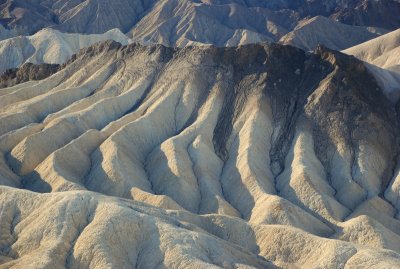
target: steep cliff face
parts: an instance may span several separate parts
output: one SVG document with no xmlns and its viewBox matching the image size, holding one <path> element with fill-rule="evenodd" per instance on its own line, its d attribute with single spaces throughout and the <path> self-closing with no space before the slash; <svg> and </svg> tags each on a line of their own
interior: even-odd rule
<svg viewBox="0 0 400 269">
<path fill-rule="evenodd" d="M 400 150 L 398 109 L 386 96 L 364 64 L 352 57 L 320 47 L 312 54 L 293 47 L 271 44 L 248 45 L 235 48 L 191 47 L 176 49 L 160 46 L 123 45 L 109 41 L 82 50 L 58 72 L 43 80 L 29 82 L 0 90 L 0 182 L 8 187 L 0 187 L 1 224 L 0 229 L 0 261 L 7 266 L 45 268 L 61 266 L 102 268 L 110 265 L 117 268 L 140 267 L 201 267 L 308 268 L 312 267 L 333 268 L 394 268 L 400 261 L 400 240 L 398 154 Z"/>
</svg>

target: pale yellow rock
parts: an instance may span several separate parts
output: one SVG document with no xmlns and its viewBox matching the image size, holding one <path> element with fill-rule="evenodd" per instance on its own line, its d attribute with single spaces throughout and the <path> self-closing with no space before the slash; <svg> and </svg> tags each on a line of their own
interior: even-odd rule
<svg viewBox="0 0 400 269">
<path fill-rule="evenodd" d="M 337 82 L 339 75 L 349 75 L 338 66 L 331 70 L 324 65 L 335 64 L 335 55 L 327 53 L 331 62 L 322 64 L 319 56 L 306 54 L 298 49 L 276 45 L 256 45 L 234 48 L 197 47 L 180 49 L 135 44 L 125 47 L 108 41 L 82 51 L 73 62 L 49 78 L 0 90 L 0 236 L 0 268 L 272 268 L 395 268 L 400 262 L 400 192 L 400 176 L 391 151 L 396 147 L 389 102 L 386 107 L 371 108 L 373 100 L 361 97 L 366 92 L 355 92 L 355 86 Z M 266 66 L 276 56 L 292 55 L 318 66 L 310 75 L 294 69 L 288 76 L 279 72 L 285 67 Z M 299 77 L 299 85 L 322 74 L 313 88 L 300 89 L 286 84 Z M 245 43 L 254 36 L 246 32 L 235 36 Z M 311 114 L 321 103 L 320 115 Z M 359 109 L 365 114 L 353 117 Z M 349 121 L 338 125 L 348 115 Z M 340 108 L 333 106 L 343 99 Z M 270 81 L 275 76 L 286 78 Z M 308 90 L 312 91 L 298 100 Z"/>
</svg>

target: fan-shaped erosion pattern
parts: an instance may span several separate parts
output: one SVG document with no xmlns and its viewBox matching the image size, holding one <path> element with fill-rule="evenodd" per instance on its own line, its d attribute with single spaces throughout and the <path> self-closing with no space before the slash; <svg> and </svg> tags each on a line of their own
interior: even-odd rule
<svg viewBox="0 0 400 269">
<path fill-rule="evenodd" d="M 0 268 L 333 268 L 396 268 L 400 264 L 399 167 L 399 120 L 393 100 L 389 101 L 363 63 L 352 57 L 320 47 L 312 54 L 296 48 L 273 44 L 262 44 L 228 48 L 205 47 L 169 48 L 159 45 L 145 47 L 135 44 L 124 46 L 110 40 L 82 50 L 59 71 L 42 80 L 30 81 L 0 90 Z"/>
</svg>

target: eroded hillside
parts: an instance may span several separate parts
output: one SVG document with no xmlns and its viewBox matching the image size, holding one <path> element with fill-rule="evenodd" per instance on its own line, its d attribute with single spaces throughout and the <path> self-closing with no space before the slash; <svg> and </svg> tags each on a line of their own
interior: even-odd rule
<svg viewBox="0 0 400 269">
<path fill-rule="evenodd" d="M 221 267 L 227 268 L 396 268 L 400 262 L 399 170 L 400 132 L 395 100 L 388 100 L 364 64 L 356 59 L 321 47 L 311 54 L 292 47 L 273 44 L 249 45 L 236 48 L 192 47 L 173 49 L 159 45 L 145 47 L 135 44 L 125 46 L 109 41 L 82 50 L 55 74 L 41 81 L 31 81 L 0 90 L 0 192 L 0 268 L 177 268 Z"/>
</svg>

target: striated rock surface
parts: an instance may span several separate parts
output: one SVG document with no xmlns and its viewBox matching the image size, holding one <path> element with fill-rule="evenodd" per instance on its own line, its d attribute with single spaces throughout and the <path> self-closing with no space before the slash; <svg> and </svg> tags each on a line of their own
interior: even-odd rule
<svg viewBox="0 0 400 269">
<path fill-rule="evenodd" d="M 321 44 L 334 50 L 341 50 L 349 48 L 379 36 L 382 32 L 378 29 L 363 27 L 358 27 L 346 25 L 325 17 L 319 16 L 302 21 L 297 25 L 295 29 L 280 39 L 280 43 L 287 45 L 292 45 L 307 51 L 313 50 L 320 44 Z M 387 33 L 384 30 L 383 33 Z"/>
<path fill-rule="evenodd" d="M 355 56 L 355 57 L 368 63 L 367 66 L 377 79 L 380 85 L 385 88 L 389 95 L 391 100 L 395 102 L 399 99 L 400 95 L 400 30 L 396 30 L 382 36 L 352 47 L 343 51 L 344 53 Z"/>
<path fill-rule="evenodd" d="M 127 45 L 130 41 L 120 30 L 116 29 L 111 30 L 103 34 L 95 34 L 87 35 L 62 33 L 56 30 L 48 28 L 49 29 L 44 29 L 32 36 L 20 36 L 0 41 L 0 74 L 2 74 L 8 69 L 18 68 L 25 63 L 42 64 L 63 64 L 81 49 L 102 41 L 113 40 L 122 44 L 123 45 Z"/>
<path fill-rule="evenodd" d="M 65 32 L 92 34 L 100 34 L 112 29 L 117 28 L 137 40 L 152 43 L 160 43 L 170 46 L 182 46 L 193 44 L 212 44 L 218 46 L 234 46 L 263 41 L 277 41 L 283 36 L 292 31 L 301 20 L 317 16 L 322 16 L 350 25 L 347 31 L 353 26 L 377 27 L 390 30 L 394 30 L 400 27 L 400 3 L 396 0 L 320 0 L 316 1 L 302 0 L 277 0 L 271 1 L 253 0 L 249 1 L 239 0 L 149 0 L 145 1 L 133 0 L 116 0 L 112 1 L 102 0 L 73 1 L 69 0 L 50 1 L 46 0 L 1 0 L 0 5 L 0 21 L 2 25 L 0 29 L 0 39 L 21 35 L 32 35 L 44 28 L 49 27 Z M 359 27 L 353 27 L 354 34 L 345 34 L 350 37 L 364 33 Z M 357 37 L 350 46 L 356 44 Z M 317 36 L 325 34 L 319 31 Z M 326 37 L 319 42 L 326 41 Z"/>
<path fill-rule="evenodd" d="M 0 268 L 272 268 L 397 268 L 400 263 L 399 169 L 400 135 L 398 109 L 363 63 L 352 57 L 320 47 L 312 54 L 293 47 L 274 44 L 263 44 L 226 48 L 209 46 L 175 49 L 162 46 L 122 45 L 111 40 L 82 50 L 58 72 L 45 79 L 0 89 L 0 151 L 0 202 Z"/>
<path fill-rule="evenodd" d="M 379 37 L 355 46 L 347 49 L 343 51 L 344 53 L 355 56 L 359 59 L 382 68 L 391 70 L 396 71 L 400 74 L 400 29 L 399 29 Z"/>
<path fill-rule="evenodd" d="M 117 28 L 124 32 L 128 32 L 137 21 L 153 4 L 156 0 L 141 1 L 135 0 L 117 0 L 112 2 L 105 0 L 73 1 L 69 0 L 54 1 L 40 0 L 2 0 L 0 3 L 2 24 L 8 29 L 12 29 L 22 35 L 31 35 L 46 27 L 53 27 L 62 31 L 74 33 L 100 34 L 112 29 Z"/>
</svg>

